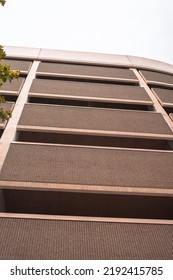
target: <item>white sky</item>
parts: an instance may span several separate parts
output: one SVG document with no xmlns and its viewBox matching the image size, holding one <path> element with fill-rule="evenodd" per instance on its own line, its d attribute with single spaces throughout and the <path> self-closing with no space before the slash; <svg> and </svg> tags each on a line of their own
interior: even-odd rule
<svg viewBox="0 0 173 280">
<path fill-rule="evenodd" d="M 151 58 L 173 64 L 173 0 L 27 0 L 7 0 L 5 7 L 0 7 L 0 44 L 8 46 L 17 46 L 34 47 L 66 50 L 87 51 L 92 52 L 122 54 L 132 55 Z"/>
</svg>

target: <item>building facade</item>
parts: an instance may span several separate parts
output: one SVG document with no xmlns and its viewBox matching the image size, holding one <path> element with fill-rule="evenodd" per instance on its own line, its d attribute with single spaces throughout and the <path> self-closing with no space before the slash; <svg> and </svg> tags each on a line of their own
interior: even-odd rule
<svg viewBox="0 0 173 280">
<path fill-rule="evenodd" d="M 0 229 L 0 259 L 173 259 L 173 253 L 173 65 L 138 57 L 37 49 L 6 47 L 7 56 L 6 61 L 16 70 L 21 70 L 19 79 L 11 83 L 6 83 L 0 90 L 0 94 L 6 97 L 5 108 L 12 108 L 12 118 L 6 123 L 0 122 Z"/>
</svg>

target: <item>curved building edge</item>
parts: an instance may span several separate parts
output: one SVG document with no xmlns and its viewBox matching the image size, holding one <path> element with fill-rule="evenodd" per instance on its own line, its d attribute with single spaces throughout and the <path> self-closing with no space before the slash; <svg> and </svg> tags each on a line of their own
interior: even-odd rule
<svg viewBox="0 0 173 280">
<path fill-rule="evenodd" d="M 101 53 L 83 52 L 78 51 L 58 50 L 54 49 L 34 48 L 23 47 L 9 46 L 5 46 L 4 48 L 6 52 L 8 58 L 13 58 L 26 59 L 26 58 L 35 60 L 50 61 L 68 61 L 81 63 L 85 63 L 110 65 L 114 65 L 123 67 L 142 68 L 142 69 L 155 70 L 160 72 L 171 73 L 173 74 L 173 65 L 168 63 L 163 62 L 152 59 L 135 56 L 128 55 L 106 54 Z"/>
</svg>

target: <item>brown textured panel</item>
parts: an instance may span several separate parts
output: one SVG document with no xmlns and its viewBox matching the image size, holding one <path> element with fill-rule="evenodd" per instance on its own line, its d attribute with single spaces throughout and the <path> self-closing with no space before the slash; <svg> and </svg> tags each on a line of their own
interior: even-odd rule
<svg viewBox="0 0 173 280">
<path fill-rule="evenodd" d="M 111 84 L 83 82 L 68 81 L 58 80 L 36 79 L 35 79 L 31 87 L 30 92 L 36 93 L 49 94 L 53 94 L 58 96 L 61 95 L 65 97 L 70 96 L 80 97 L 89 99 L 92 98 L 102 98 L 106 99 L 106 98 L 115 100 L 117 99 L 130 100 L 145 101 L 152 102 L 148 95 L 143 88 L 136 86 L 131 86 Z"/>
<path fill-rule="evenodd" d="M 172 103 L 173 105 L 173 90 L 164 89 L 158 88 L 153 88 L 154 91 L 159 98 L 161 100 L 162 104 L 167 103 Z"/>
<path fill-rule="evenodd" d="M 73 147 L 67 146 L 27 145 L 21 144 L 11 144 L 11 145 L 1 172 L 0 178 L 1 180 L 38 182 L 46 182 L 70 184 L 91 185 L 116 186 L 150 187 L 153 188 L 173 188 L 173 174 L 172 170 L 173 156 L 173 152 L 160 152 L 142 151 L 114 149 Z"/>
<path fill-rule="evenodd" d="M 151 82 L 149 83 L 156 82 L 170 84 L 172 84 L 173 86 L 173 75 L 166 74 L 157 72 L 144 70 L 140 70 L 140 71 L 145 78 L 147 82 Z"/>
<path fill-rule="evenodd" d="M 173 121 L 173 113 L 172 114 L 171 112 L 170 117 Z"/>
<path fill-rule="evenodd" d="M 41 62 L 38 68 L 38 72 L 57 74 L 69 75 L 88 76 L 92 76 L 108 78 L 117 78 L 128 79 L 133 80 L 133 79 L 137 80 L 136 76 L 135 75 L 132 71 L 128 69 L 112 67 L 96 66 L 92 66 L 76 64 L 55 63 Z"/>
<path fill-rule="evenodd" d="M 98 130 L 119 131 L 151 133 L 168 134 L 172 134 L 172 133 L 160 113 L 136 111 L 103 109 L 90 108 L 78 107 L 58 106 L 40 105 L 35 105 L 27 104 L 24 108 L 22 115 L 19 121 L 20 125 L 40 126 L 51 127 L 65 128 L 84 129 Z"/>
<path fill-rule="evenodd" d="M 14 91 L 15 93 L 19 93 L 20 90 L 23 84 L 25 79 L 20 77 L 21 78 L 16 79 L 11 82 L 8 81 L 4 84 L 3 85 L 0 89 L 0 92 L 7 91 Z"/>
<path fill-rule="evenodd" d="M 9 259 L 13 260 L 22 259 L 58 259 L 62 260 L 65 259 L 103 259 L 112 259 L 116 260 L 127 259 L 168 259 L 173 260 L 173 225 L 164 225 L 125 223 L 86 222 L 74 221 L 55 221 L 45 220 L 23 219 L 1 218 L 0 223 L 1 232 L 0 233 L 0 259 Z"/>
<path fill-rule="evenodd" d="M 4 62 L 3 63 L 9 64 L 11 67 L 11 69 L 16 70 L 27 72 L 28 72 L 31 66 L 32 61 L 31 63 L 31 61 L 23 60 L 18 60 L 6 59 L 2 61 Z"/>
</svg>

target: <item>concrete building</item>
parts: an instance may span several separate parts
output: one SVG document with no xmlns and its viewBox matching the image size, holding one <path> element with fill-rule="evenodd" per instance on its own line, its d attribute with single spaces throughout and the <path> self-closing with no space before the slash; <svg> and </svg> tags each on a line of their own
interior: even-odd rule
<svg viewBox="0 0 173 280">
<path fill-rule="evenodd" d="M 11 83 L 6 83 L 0 90 L 0 94 L 5 96 L 7 102 L 5 106 L 13 110 L 12 117 L 9 122 L 0 124 L 1 137 L 0 144 L 0 259 L 173 259 L 173 65 L 137 57 L 52 50 L 6 47 L 7 61 L 13 68 L 21 72 L 19 79 Z"/>
</svg>

